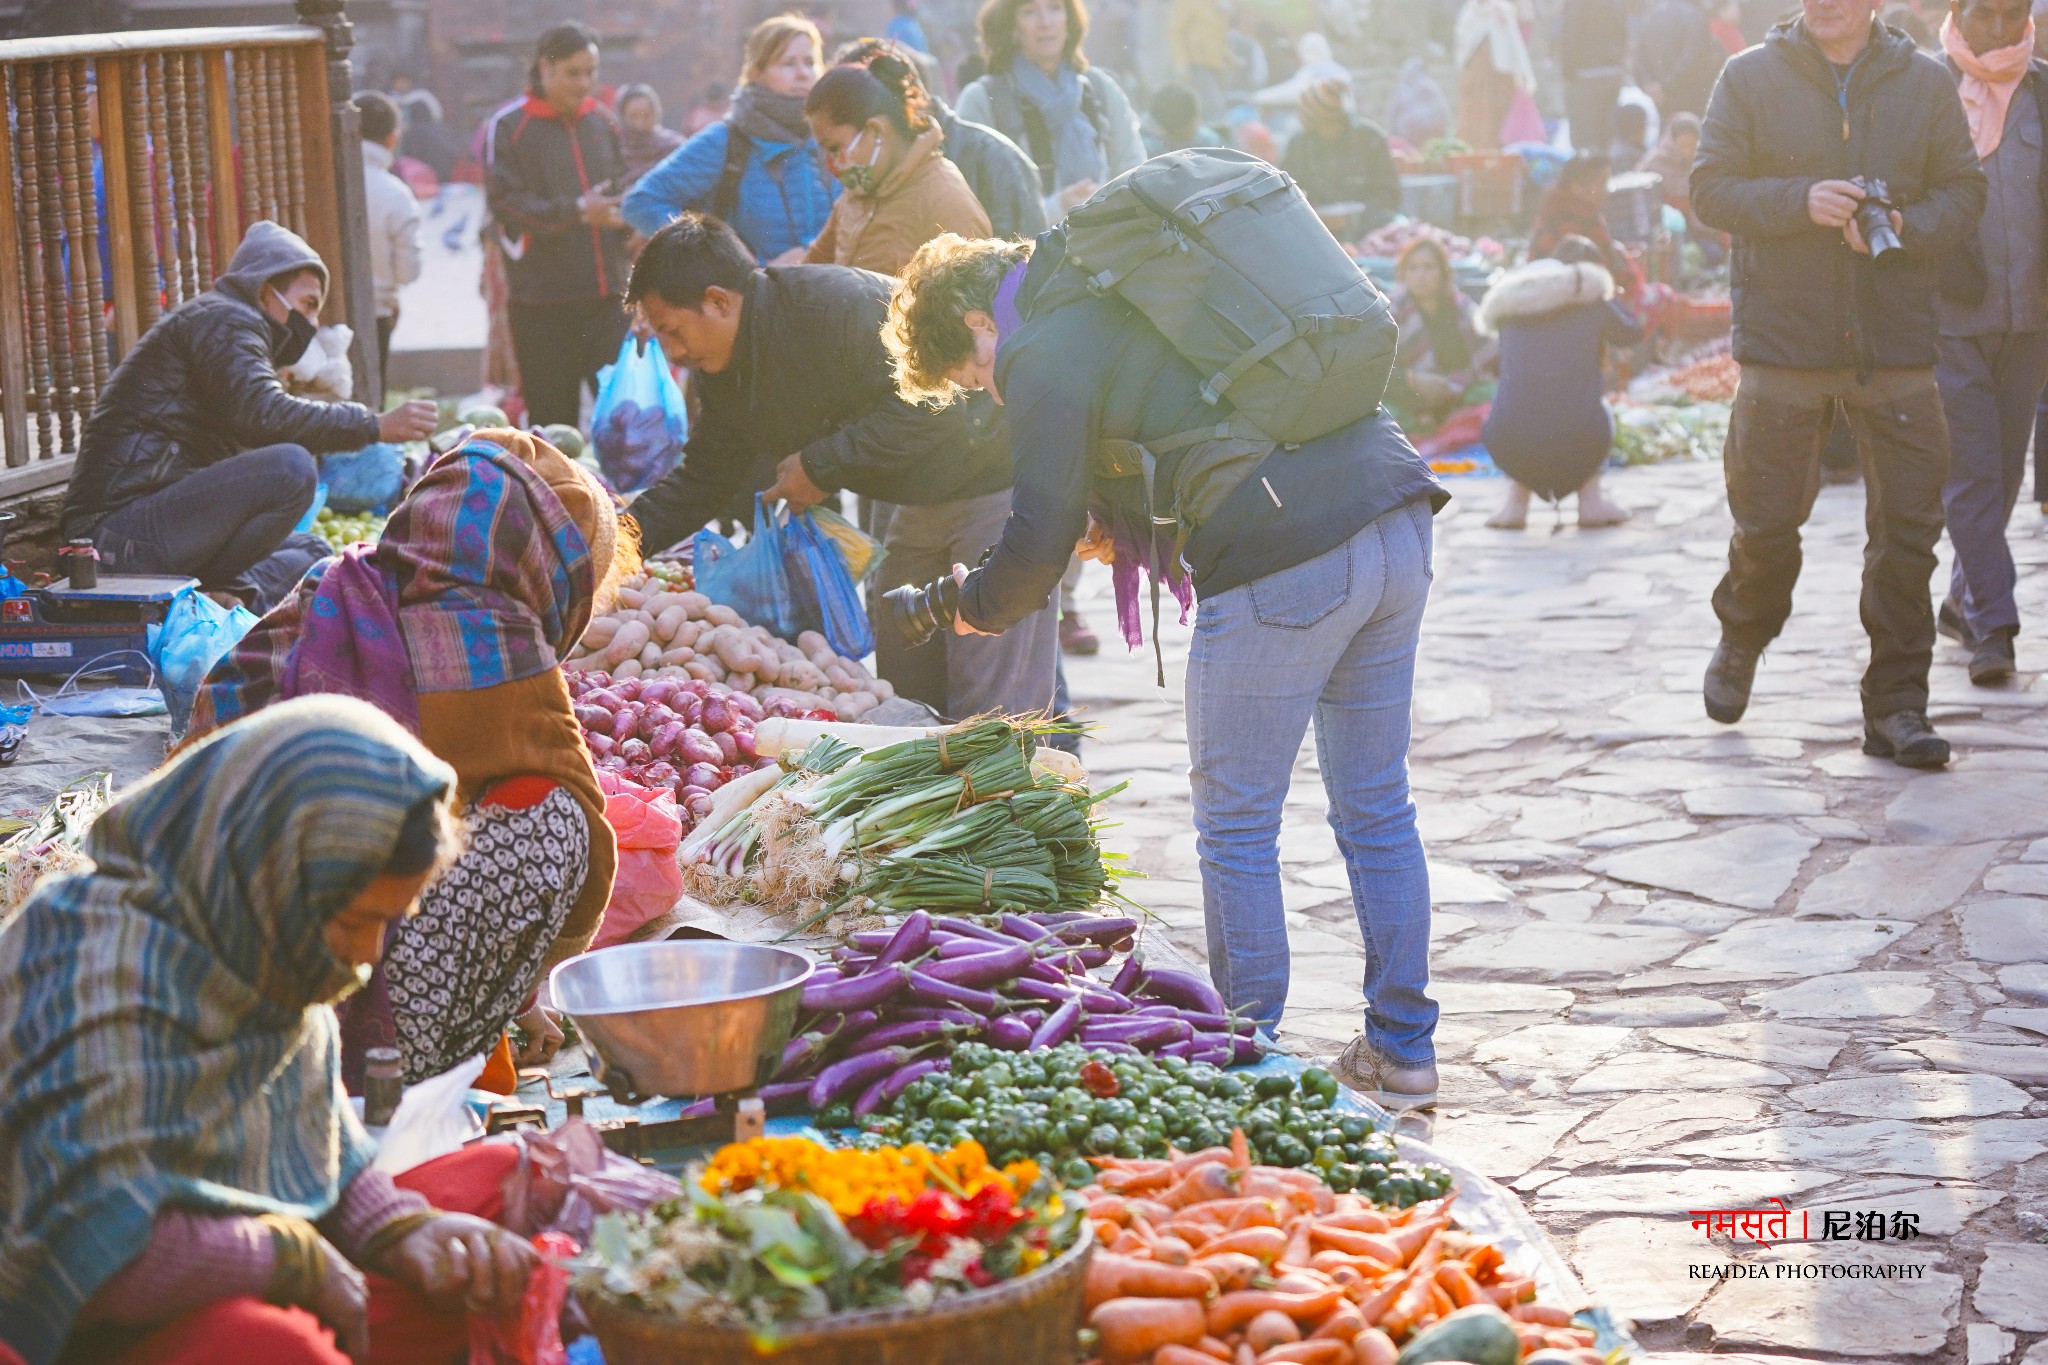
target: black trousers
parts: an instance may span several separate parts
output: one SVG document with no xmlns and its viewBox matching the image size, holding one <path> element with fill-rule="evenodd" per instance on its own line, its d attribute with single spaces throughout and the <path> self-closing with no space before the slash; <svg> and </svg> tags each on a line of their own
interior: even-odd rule
<svg viewBox="0 0 2048 1365">
<path fill-rule="evenodd" d="M 598 369 L 615 360 L 627 326 L 617 295 L 540 305 L 515 299 L 509 302 L 509 318 L 529 424 L 540 425 L 555 423 L 577 424 L 581 414 L 581 393 L 586 382 L 594 390 Z"/>
<path fill-rule="evenodd" d="M 1935 630 L 1930 583 L 1944 521 L 1942 494 L 1950 463 L 1949 433 L 1933 368 L 1878 370 L 1866 381 L 1849 370 L 1800 370 L 1744 365 L 1724 456 L 1728 498 L 1736 529 L 1730 545 L 1729 568 L 1712 599 L 1726 637 L 1757 650 L 1774 640 L 1785 624 L 1802 564 L 1800 531 L 1818 494 L 1821 455 L 1838 401 L 1855 436 L 1865 475 L 1867 536 L 1860 615 L 1871 642 L 1871 658 L 1860 687 L 1865 716 L 1874 720 L 1901 710 L 1925 710 Z"/>
</svg>

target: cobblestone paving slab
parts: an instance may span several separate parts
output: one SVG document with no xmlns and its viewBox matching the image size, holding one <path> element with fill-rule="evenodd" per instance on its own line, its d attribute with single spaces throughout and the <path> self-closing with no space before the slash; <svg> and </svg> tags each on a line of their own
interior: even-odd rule
<svg viewBox="0 0 2048 1365">
<path fill-rule="evenodd" d="M 1764 658 L 1749 716 L 1732 728 L 1705 719 L 1697 690 L 1717 629 L 1707 600 L 1725 564 L 1728 525 L 1718 464 L 1622 471 L 1610 482 L 1637 518 L 1619 531 L 1498 533 L 1482 528 L 1499 484 L 1461 481 L 1438 526 L 1436 579 L 1417 669 L 1412 776 L 1438 907 L 1432 964 L 1443 1088 L 1435 1140 L 1512 1184 L 1601 1300 L 1637 1318 L 1649 1365 L 1778 1365 L 1796 1359 L 2048 1365 L 2048 1287 L 2048 1253 L 2017 1220 L 2048 1200 L 2048 685 L 2035 673 L 2048 659 L 2048 528 L 2030 500 L 2015 514 L 2024 671 L 2010 688 L 1971 688 L 1956 647 L 1940 645 L 1932 681 L 1936 722 L 1958 747 L 1952 771 L 1919 776 L 1860 754 L 1862 490 L 1825 488 L 1804 538 L 1806 566 L 1786 633 Z M 1201 902 L 1189 826 L 1180 701 L 1188 632 L 1168 626 L 1168 692 L 1152 689 L 1150 651 L 1067 661 L 1072 694 L 1109 738 L 1088 746 L 1090 767 L 1143 779 L 1114 840 L 1155 881 L 1132 885 L 1185 950 L 1202 954 Z M 1328 1059 L 1356 1033 L 1364 955 L 1309 746 L 1304 746 L 1280 844 L 1297 972 L 1283 1038 Z M 1767 1249 L 1694 1230 L 1689 1210 L 1767 1207 L 1773 1197 L 1806 1214 L 1816 1240 Z M 1916 1264 L 1921 1279 L 1692 1279 L 1691 1265 Z M 1903 1242 L 1818 1241 L 1824 1213 L 1912 1215 L 1920 1236 Z M 1107 575 L 1090 570 L 1082 598 L 1098 629 L 1111 621 Z"/>
</svg>

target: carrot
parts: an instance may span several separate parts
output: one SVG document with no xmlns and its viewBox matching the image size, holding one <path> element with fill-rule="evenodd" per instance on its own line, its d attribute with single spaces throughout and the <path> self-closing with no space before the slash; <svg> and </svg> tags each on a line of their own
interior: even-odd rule
<svg viewBox="0 0 2048 1365">
<path fill-rule="evenodd" d="M 1229 1361 L 1233 1354 L 1231 1346 L 1214 1337 L 1205 1335 L 1197 1345 L 1197 1349 L 1218 1360 Z"/>
<path fill-rule="evenodd" d="M 1384 1276 L 1368 1288 L 1366 1292 L 1355 1300 L 1359 1305 L 1362 1315 L 1368 1324 L 1382 1324 L 1407 1286 L 1409 1277 L 1402 1273 Z"/>
<path fill-rule="evenodd" d="M 1547 1346 L 1569 1351 L 1584 1348 L 1590 1348 L 1594 1343 L 1595 1337 L 1592 1332 L 1581 1329 L 1548 1329 L 1545 1334 Z"/>
<path fill-rule="evenodd" d="M 1142 1217 L 1155 1226 L 1163 1225 L 1175 1217 L 1176 1211 L 1152 1199 L 1141 1197 L 1131 1197 L 1126 1204 L 1130 1217 Z"/>
<path fill-rule="evenodd" d="M 1469 1271 L 1475 1281 L 1483 1286 L 1493 1283 L 1500 1277 L 1500 1272 L 1504 1266 L 1504 1256 L 1497 1247 L 1490 1243 L 1483 1243 L 1464 1257 Z"/>
<path fill-rule="evenodd" d="M 1220 1224 L 1227 1224 L 1231 1218 L 1241 1212 L 1249 1210 L 1271 1213 L 1275 1212 L 1273 1201 L 1263 1198 L 1239 1196 L 1230 1198 L 1207 1201 L 1180 1211 L 1178 1217 L 1212 1220 Z"/>
<path fill-rule="evenodd" d="M 1276 1309 L 1267 1309 L 1257 1314 L 1246 1326 L 1245 1339 L 1257 1351 L 1262 1353 L 1273 1346 L 1301 1340 L 1303 1334 L 1290 1316 Z"/>
<path fill-rule="evenodd" d="M 1250 1288 L 1255 1278 L 1263 1273 L 1264 1265 L 1258 1258 L 1247 1253 L 1226 1251 L 1201 1256 L 1193 1262 L 1191 1268 L 1208 1275 L 1219 1290 L 1225 1292 Z"/>
<path fill-rule="evenodd" d="M 1105 1245 L 1112 1243 L 1123 1234 L 1123 1230 L 1117 1223 L 1106 1220 L 1092 1220 L 1096 1233 L 1098 1241 Z"/>
<path fill-rule="evenodd" d="M 1434 1317 L 1439 1319 L 1450 1316 L 1458 1306 L 1447 1291 L 1432 1276 L 1427 1283 L 1428 1292 Z"/>
<path fill-rule="evenodd" d="M 1313 1222 L 1304 1216 L 1294 1220 L 1290 1230 L 1285 1250 L 1280 1258 L 1282 1264 L 1309 1266 L 1312 1253 L 1310 1242 Z"/>
<path fill-rule="evenodd" d="M 1257 1365 L 1278 1365 L 1282 1362 L 1291 1362 L 1297 1365 L 1350 1365 L 1354 1357 L 1349 1343 L 1329 1339 L 1312 1340 L 1279 1345 L 1257 1356 Z"/>
<path fill-rule="evenodd" d="M 1421 1249 L 1438 1233 L 1448 1225 L 1448 1218 L 1438 1217 L 1415 1223 L 1411 1223 L 1392 1233 L 1391 1240 L 1400 1253 L 1404 1263 L 1412 1263 Z"/>
<path fill-rule="evenodd" d="M 1231 1148 L 1219 1146 L 1204 1149 L 1175 1159 L 1168 1164 L 1177 1176 L 1183 1175 L 1199 1166 L 1208 1162 L 1218 1162 L 1228 1165 L 1234 1160 L 1234 1154 Z"/>
<path fill-rule="evenodd" d="M 1282 1292 L 1295 1293 L 1316 1293 L 1335 1286 L 1335 1282 L 1325 1273 L 1311 1269 L 1281 1266 L 1275 1268 L 1287 1271 L 1275 1280 L 1271 1287 Z"/>
<path fill-rule="evenodd" d="M 1152 1173 L 1170 1168 L 1171 1162 L 1161 1159 L 1138 1158 L 1134 1159 L 1109 1156 L 1088 1157 L 1088 1161 L 1103 1173 L 1121 1172 L 1131 1174 Z"/>
<path fill-rule="evenodd" d="M 1439 1265 L 1435 1271 L 1436 1282 L 1448 1295 L 1456 1307 L 1463 1307 L 1484 1301 L 1483 1291 L 1463 1265 L 1455 1261 L 1448 1261 Z"/>
<path fill-rule="evenodd" d="M 1514 1327 L 1522 1353 L 1525 1355 L 1546 1348 L 1546 1330 L 1536 1325 L 1516 1323 Z"/>
<path fill-rule="evenodd" d="M 1224 1336 L 1267 1310 L 1277 1310 L 1295 1319 L 1316 1320 L 1328 1312 L 1339 1300 L 1342 1292 L 1333 1287 L 1316 1294 L 1290 1294 L 1272 1291 L 1240 1291 L 1222 1295 L 1209 1306 L 1208 1331 L 1213 1335 Z"/>
<path fill-rule="evenodd" d="M 1239 1341 L 1235 1349 L 1234 1360 L 1234 1365 L 1255 1365 L 1257 1355 L 1247 1343 Z"/>
<path fill-rule="evenodd" d="M 1367 1327 L 1354 1338 L 1352 1344 L 1357 1365 L 1395 1365 L 1400 1352 L 1389 1336 L 1378 1328 Z"/>
<path fill-rule="evenodd" d="M 1166 1239 L 1179 1241 L 1193 1251 L 1198 1252 L 1220 1235 L 1218 1230 L 1212 1227 L 1183 1220 L 1175 1220 L 1165 1226 Z"/>
<path fill-rule="evenodd" d="M 1565 1327 L 1571 1323 L 1571 1313 L 1557 1307 L 1530 1302 L 1517 1304 L 1508 1310 L 1510 1317 L 1518 1321 L 1549 1327 Z"/>
<path fill-rule="evenodd" d="M 1123 1229 L 1110 1244 L 1109 1249 L 1112 1253 L 1122 1256 L 1128 1256 L 1146 1249 L 1147 1244 L 1139 1234 L 1129 1229 Z"/>
<path fill-rule="evenodd" d="M 1334 1212 L 1319 1219 L 1320 1226 L 1364 1233 L 1386 1233 L 1394 1226 L 1390 1219 L 1382 1213 L 1368 1209 L 1364 1210 Z"/>
<path fill-rule="evenodd" d="M 1242 1129 L 1233 1129 L 1229 1147 L 1233 1167 L 1240 1171 L 1248 1169 L 1251 1164 L 1249 1142 Z"/>
<path fill-rule="evenodd" d="M 1400 1290 L 1376 1324 L 1391 1336 L 1403 1335 L 1414 1326 L 1430 1308 L 1431 1302 L 1428 1291 L 1432 1282 L 1424 1273 L 1410 1272 L 1404 1279 Z"/>
<path fill-rule="evenodd" d="M 1164 1264 L 1186 1266 L 1192 1258 L 1193 1249 L 1187 1241 L 1180 1237 L 1171 1235 L 1159 1235 L 1153 1241 L 1150 1247 L 1152 1258 Z"/>
<path fill-rule="evenodd" d="M 1097 1177 L 1097 1183 L 1103 1188 L 1114 1193 L 1131 1194 L 1149 1192 L 1167 1188 L 1173 1181 L 1173 1173 L 1162 1164 L 1162 1169 L 1155 1171 L 1104 1171 Z"/>
<path fill-rule="evenodd" d="M 1196 1347 L 1184 1346 L 1177 1343 L 1168 1343 L 1157 1350 L 1152 1357 L 1152 1365 L 1209 1365 L 1219 1357 L 1204 1352 Z M 1228 1360 L 1227 1355 L 1219 1359 Z"/>
<path fill-rule="evenodd" d="M 1095 1307 L 1087 1322 L 1098 1334 L 1099 1351 L 1108 1365 L 1128 1365 L 1150 1359 L 1161 1346 L 1174 1344 L 1192 1347 L 1205 1333 L 1205 1317 L 1200 1299 L 1133 1297 L 1112 1300 Z"/>
<path fill-rule="evenodd" d="M 1113 1253 L 1099 1253 L 1092 1258 L 1086 1273 L 1084 1292 L 1085 1307 L 1090 1310 L 1103 1303 L 1120 1298 L 1205 1298 L 1214 1288 L 1210 1277 L 1198 1270 L 1166 1265 Z"/>
<path fill-rule="evenodd" d="M 1310 1260 L 1311 1267 L 1335 1277 L 1340 1270 L 1347 1270 L 1354 1274 L 1376 1275 L 1392 1268 L 1388 1264 L 1369 1257 L 1348 1255 L 1334 1250 L 1317 1251 Z"/>
<path fill-rule="evenodd" d="M 1203 1250 L 1205 1256 L 1227 1251 L 1248 1253 L 1269 1264 L 1282 1254 L 1287 1245 L 1287 1235 L 1276 1227 L 1246 1227 L 1207 1243 Z"/>
<path fill-rule="evenodd" d="M 1320 1247 L 1356 1256 L 1368 1257 L 1388 1266 L 1399 1266 L 1408 1258 L 1390 1236 L 1329 1226 L 1326 1222 L 1318 1222 L 1311 1232 L 1311 1239 Z"/>
<path fill-rule="evenodd" d="M 1309 1335 L 1313 1338 L 1330 1338 L 1350 1342 L 1365 1326 L 1364 1320 L 1356 1306 L 1347 1301 L 1340 1301 L 1338 1305 L 1313 1328 Z"/>
<path fill-rule="evenodd" d="M 1355 1297 L 1352 1292 L 1366 1283 L 1366 1277 L 1358 1269 L 1344 1265 L 1326 1268 L 1331 1281 L 1346 1293 L 1347 1297 Z"/>
<path fill-rule="evenodd" d="M 1219 1161 L 1209 1161 L 1196 1166 L 1181 1176 L 1177 1184 L 1160 1194 L 1159 1201 L 1170 1208 L 1178 1209 L 1207 1200 L 1228 1197 L 1237 1193 L 1234 1173 Z"/>
<path fill-rule="evenodd" d="M 1533 1277 L 1517 1277 L 1510 1279 L 1503 1279 L 1488 1287 L 1488 1292 L 1494 1303 L 1504 1309 L 1511 1309 L 1514 1305 L 1534 1299 L 1535 1283 Z"/>
</svg>

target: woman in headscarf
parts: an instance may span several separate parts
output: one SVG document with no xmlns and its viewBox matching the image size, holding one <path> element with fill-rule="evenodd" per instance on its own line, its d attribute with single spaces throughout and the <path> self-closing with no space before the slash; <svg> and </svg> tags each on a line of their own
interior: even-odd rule
<svg viewBox="0 0 2048 1365">
<path fill-rule="evenodd" d="M 1450 131 L 1452 116 L 1450 104 L 1441 87 L 1429 73 L 1425 59 L 1419 56 L 1410 56 L 1403 62 L 1389 97 L 1388 128 L 1393 137 L 1418 150 L 1434 139 L 1444 136 Z"/>
<path fill-rule="evenodd" d="M 1466 0 L 1455 21 L 1454 58 L 1458 71 L 1457 112 L 1458 136 L 1475 150 L 1492 151 L 1502 146 L 1501 131 L 1519 93 L 1533 93 L 1535 86 L 1534 70 L 1513 0 Z"/>
<path fill-rule="evenodd" d="M 783 14 L 760 22 L 747 36 L 739 87 L 724 118 L 691 137 L 639 181 L 620 206 L 627 223 L 647 238 L 685 211 L 694 210 L 719 218 L 733 228 L 764 265 L 797 264 L 823 226 L 840 189 L 823 163 L 804 116 L 804 101 L 823 69 L 823 40 L 815 23 L 799 14 Z"/>
<path fill-rule="evenodd" d="M 45 883 L 0 939 L 0 1360 L 146 1365 L 245 1359 L 271 1365 L 335 1365 L 440 1345 L 452 1357 L 468 1339 L 462 1304 L 488 1312 L 517 1306 L 536 1255 L 525 1243 L 479 1218 L 435 1208 L 462 1201 L 483 1210 L 517 1155 L 511 1147 L 465 1149 L 394 1179 L 370 1167 L 375 1149 L 339 1085 L 335 1001 L 358 987 L 382 948 L 387 924 L 405 916 L 455 845 L 448 811 L 457 776 L 375 709 L 347 698 L 317 698 L 275 707 L 185 751 L 99 816 L 87 838 L 94 870 Z"/>
<path fill-rule="evenodd" d="M 977 238 L 990 234 L 990 220 L 959 170 L 945 157 L 945 137 L 931 115 L 926 94 L 907 56 L 884 48 L 869 52 L 866 61 L 833 66 L 811 91 L 805 107 L 813 134 L 845 190 L 808 254 L 806 262 L 851 266 L 891 275 L 898 274 L 921 245 L 946 231 Z"/>
<path fill-rule="evenodd" d="M 1089 20 L 1083 0 L 986 0 L 977 19 L 988 72 L 961 91 L 957 112 L 962 119 L 994 127 L 1027 151 L 1039 165 L 1049 221 L 1057 222 L 1102 184 L 1145 160 L 1139 120 L 1124 91 L 1107 72 L 1090 66 L 1080 50 Z"/>
<path fill-rule="evenodd" d="M 636 566 L 637 550 L 621 539 L 611 499 L 588 472 L 528 433 L 489 429 L 433 463 L 394 511 L 381 539 L 315 565 L 292 598 L 265 616 L 215 668 L 194 704 L 194 735 L 293 696 L 331 691 L 371 701 L 456 771 L 469 851 L 427 893 L 419 915 L 394 928 L 383 967 L 346 1013 L 345 1077 L 355 1090 L 365 1047 L 397 1046 L 408 1083 L 426 1079 L 484 1051 L 499 1054 L 488 1080 L 507 1090 L 513 1077 L 501 1037 L 515 1017 L 529 1036 L 522 1064 L 545 1063 L 561 1037 L 547 1011 L 531 998 L 546 968 L 588 947 L 610 894 L 616 854 L 603 799 L 558 663 L 614 583 Z"/>
<path fill-rule="evenodd" d="M 663 109 L 659 94 L 644 82 L 627 85 L 618 95 L 617 111 L 621 129 L 621 146 L 625 167 L 625 176 L 620 188 L 629 188 L 670 153 L 684 143 L 684 135 L 662 124 Z"/>
</svg>

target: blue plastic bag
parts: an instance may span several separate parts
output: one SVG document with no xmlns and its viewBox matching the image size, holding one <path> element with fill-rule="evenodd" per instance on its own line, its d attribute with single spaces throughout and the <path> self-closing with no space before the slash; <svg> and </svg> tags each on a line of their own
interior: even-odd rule
<svg viewBox="0 0 2048 1365">
<path fill-rule="evenodd" d="M 330 454 L 320 459 L 321 478 L 328 491 L 326 503 L 340 513 L 383 512 L 397 500 L 403 484 L 404 472 L 404 454 L 396 445 L 379 442 L 355 451 Z"/>
<path fill-rule="evenodd" d="M 755 498 L 752 536 L 740 547 L 710 528 L 697 533 L 693 541 L 693 561 L 697 589 L 716 602 L 729 606 L 750 624 L 763 626 L 779 637 L 790 640 L 808 626 L 799 623 L 785 562 L 786 553 L 783 530 L 758 493 Z"/>
<path fill-rule="evenodd" d="M 253 627 L 258 618 L 244 607 L 225 608 L 191 585 L 175 595 L 162 624 L 151 640 L 151 660 L 155 666 L 174 735 L 183 733 L 200 686 L 215 664 Z"/>
<path fill-rule="evenodd" d="M 327 483 L 323 480 L 316 484 L 315 495 L 310 505 L 294 529 L 293 535 L 303 535 L 313 531 L 320 515 L 327 503 L 329 491 Z"/>
<path fill-rule="evenodd" d="M 623 342 L 616 362 L 600 371 L 598 393 L 592 416 L 592 444 L 605 477 L 622 493 L 638 491 L 673 468 L 687 436 L 688 422 L 685 398 L 657 339 L 649 338 L 643 342 L 629 333 Z"/>
<path fill-rule="evenodd" d="M 818 631 L 841 657 L 858 659 L 873 651 L 874 643 L 869 621 L 854 578 L 839 547 L 808 513 L 780 519 L 757 493 L 752 536 L 740 547 L 713 530 L 700 531 L 692 543 L 697 587 L 714 601 L 730 606 L 751 624 L 763 625 L 779 637 L 792 641 L 804 631 Z"/>
</svg>

